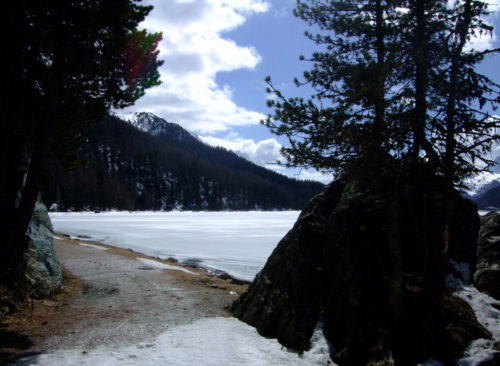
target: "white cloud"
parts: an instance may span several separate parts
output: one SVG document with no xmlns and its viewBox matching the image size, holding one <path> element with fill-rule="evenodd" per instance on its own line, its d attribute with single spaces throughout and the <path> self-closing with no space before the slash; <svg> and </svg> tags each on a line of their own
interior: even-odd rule
<svg viewBox="0 0 500 366">
<path fill-rule="evenodd" d="M 257 142 L 251 139 L 245 139 L 237 137 L 233 134 L 224 138 L 218 138 L 211 136 L 198 136 L 202 141 L 213 146 L 220 146 L 235 152 L 253 162 L 260 165 L 272 166 L 277 161 L 283 161 L 283 158 L 280 152 L 282 145 L 274 138 L 263 140 Z"/>
<path fill-rule="evenodd" d="M 494 31 L 492 34 L 486 33 L 479 34 L 479 33 L 474 36 L 466 46 L 466 50 L 472 50 L 481 51 L 492 48 L 497 39 L 496 33 Z M 494 17 L 498 16 L 498 12 L 500 9 L 500 0 L 487 0 L 488 7 L 487 9 L 491 14 L 483 20 L 490 25 L 494 23 Z M 448 0 L 448 6 L 452 7 L 453 6 L 458 3 L 460 3 L 464 0 Z"/>
<path fill-rule="evenodd" d="M 151 112 L 170 121 L 178 123 L 189 130 L 207 133 L 227 130 L 229 126 L 240 125 L 257 124 L 264 116 L 260 113 L 237 106 L 232 99 L 230 87 L 217 85 L 215 78 L 218 72 L 235 70 L 243 68 L 253 69 L 261 61 L 261 57 L 253 47 L 241 47 L 231 40 L 223 37 L 223 33 L 239 26 L 244 23 L 247 17 L 255 13 L 267 12 L 270 4 L 262 0 L 148 0 L 144 3 L 153 5 L 154 9 L 142 25 L 146 30 L 163 32 L 163 40 L 160 45 L 160 58 L 166 62 L 160 69 L 162 85 L 149 90 L 136 104 L 122 112 L 145 111 Z"/>
<path fill-rule="evenodd" d="M 238 154 L 259 165 L 265 166 L 266 168 L 299 180 L 309 180 L 318 181 L 327 184 L 333 180 L 333 174 L 320 172 L 313 169 L 290 169 L 276 163 L 279 162 L 284 162 L 284 158 L 280 152 L 282 145 L 274 138 L 258 141 L 251 139 L 244 139 L 237 136 L 237 134 L 231 133 L 224 138 L 219 138 L 211 136 L 198 136 L 202 141 L 213 146 L 221 146 Z"/>
</svg>

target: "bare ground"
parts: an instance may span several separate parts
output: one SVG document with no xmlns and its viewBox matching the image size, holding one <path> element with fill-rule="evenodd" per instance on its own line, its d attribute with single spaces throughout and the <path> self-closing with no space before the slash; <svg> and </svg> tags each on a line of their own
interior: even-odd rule
<svg viewBox="0 0 500 366">
<path fill-rule="evenodd" d="M 204 317 L 229 316 L 227 308 L 247 287 L 214 276 L 201 269 L 188 268 L 193 274 L 167 269 L 159 269 L 148 263 L 141 262 L 138 258 L 151 258 L 127 250 L 64 238 L 54 240 L 55 248 L 65 269 L 62 292 L 51 299 L 41 300 L 31 300 L 4 321 L 0 328 L 0 364 L 23 356 L 62 349 L 79 348 L 90 349 L 99 345 L 105 345 L 147 342 L 170 327 L 190 323 Z M 158 260 L 158 262 L 178 266 L 176 263 Z"/>
</svg>

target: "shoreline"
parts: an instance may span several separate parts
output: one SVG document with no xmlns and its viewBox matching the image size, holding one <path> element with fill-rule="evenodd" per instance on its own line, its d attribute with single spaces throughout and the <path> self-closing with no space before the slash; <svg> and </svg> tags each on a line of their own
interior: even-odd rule
<svg viewBox="0 0 500 366">
<path fill-rule="evenodd" d="M 0 365 L 25 357 L 32 357 L 67 349 L 81 349 L 83 353 L 100 346 L 114 347 L 148 342 L 169 329 L 191 324 L 202 319 L 216 317 L 231 318 L 228 307 L 248 286 L 244 284 L 233 283 L 233 279 L 213 275 L 204 269 L 187 266 L 167 260 L 163 260 L 140 253 L 87 240 L 74 240 L 57 232 L 54 236 L 54 246 L 64 269 L 63 287 L 61 292 L 48 299 L 31 299 L 5 318 L 0 329 Z"/>
<path fill-rule="evenodd" d="M 171 266 L 175 266 L 187 269 L 203 271 L 207 276 L 212 276 L 224 280 L 229 280 L 232 284 L 249 286 L 253 281 L 251 281 L 236 277 L 226 271 L 209 267 L 207 266 L 198 265 L 195 260 L 191 261 L 187 264 L 172 256 L 166 258 L 162 258 L 159 256 L 150 255 L 130 248 L 125 248 L 103 243 L 92 239 L 91 237 L 84 235 L 73 235 L 61 232 L 55 232 L 53 236 L 54 240 L 65 240 L 76 243 L 83 246 L 88 245 L 102 248 L 104 250 L 108 250 L 119 255 L 128 256 L 134 256 L 137 258 L 141 258 L 153 260 L 157 262 Z"/>
<path fill-rule="evenodd" d="M 136 212 L 132 213 L 114 212 L 101 214 L 80 212 L 66 213 L 49 213 L 55 231 L 68 234 L 114 246 L 129 248 L 147 255 L 164 259 L 174 257 L 183 263 L 193 258 L 201 259 L 200 265 L 206 268 L 225 271 L 236 278 L 248 281 L 253 281 L 257 273 L 262 269 L 271 253 L 279 242 L 294 225 L 300 213 L 296 211 L 278 212 L 178 212 L 171 213 L 155 212 Z"/>
</svg>

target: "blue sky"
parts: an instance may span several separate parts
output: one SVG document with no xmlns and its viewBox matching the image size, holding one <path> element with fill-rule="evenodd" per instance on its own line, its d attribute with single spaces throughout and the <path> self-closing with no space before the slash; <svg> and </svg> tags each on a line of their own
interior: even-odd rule
<svg viewBox="0 0 500 366">
<path fill-rule="evenodd" d="M 269 75 L 286 96 L 296 96 L 304 92 L 294 86 L 292 80 L 309 67 L 307 63 L 299 60 L 301 54 L 308 56 L 315 50 L 315 45 L 304 36 L 304 31 L 310 29 L 305 22 L 292 16 L 295 0 L 144 0 L 155 7 L 142 26 L 150 30 L 163 32 L 163 40 L 160 46 L 160 58 L 166 60 L 161 70 L 163 84 L 148 91 L 146 95 L 124 113 L 147 111 L 181 125 L 209 144 L 222 146 L 235 151 L 253 161 L 296 177 L 327 181 L 331 178 L 311 170 L 285 170 L 271 163 L 279 158 L 279 149 L 285 141 L 271 134 L 258 122 L 271 111 L 266 107 L 266 98 L 264 78 Z M 485 62 L 480 71 L 485 73 L 500 84 L 500 56 L 495 56 Z M 495 37 L 477 40 L 477 47 L 486 46 L 500 47 L 500 34 L 497 29 Z M 497 13 L 488 20 L 500 30 L 500 17 Z M 500 7 L 500 0 L 490 0 L 493 11 Z"/>
</svg>

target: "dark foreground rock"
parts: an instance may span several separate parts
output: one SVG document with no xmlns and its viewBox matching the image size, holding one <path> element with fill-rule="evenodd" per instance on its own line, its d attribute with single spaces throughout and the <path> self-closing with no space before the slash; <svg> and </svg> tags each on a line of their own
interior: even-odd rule
<svg viewBox="0 0 500 366">
<path fill-rule="evenodd" d="M 481 218 L 482 223 L 478 241 L 477 254 L 477 263 L 476 270 L 474 274 L 474 279 L 475 285 L 480 291 L 484 292 L 497 299 L 500 299 L 500 213 L 496 212 L 491 212 Z"/>
<path fill-rule="evenodd" d="M 25 280 L 27 293 L 30 297 L 37 298 L 45 298 L 50 296 L 61 289 L 62 271 L 60 262 L 55 252 L 53 244 L 53 228 L 48 214 L 47 209 L 43 203 L 37 202 L 26 234 L 29 238 L 29 245 L 24 257 L 26 262 L 25 273 Z"/>
<path fill-rule="evenodd" d="M 332 184 L 323 192 L 311 200 L 299 217 L 293 228 L 281 241 L 268 260 L 264 268 L 256 277 L 249 289 L 233 306 L 234 313 L 242 320 L 256 327 L 261 334 L 278 339 L 283 345 L 301 350 L 307 349 L 319 315 L 321 283 L 321 260 L 326 222 L 340 198 L 346 183 L 340 181 Z"/>
<path fill-rule="evenodd" d="M 449 202 L 449 212 L 456 213 L 449 220 L 445 219 L 442 196 L 432 191 L 412 188 L 386 193 L 369 192 L 352 182 L 338 181 L 328 186 L 323 193 L 314 198 L 302 212 L 292 230 L 284 237 L 250 287 L 233 305 L 232 310 L 238 318 L 256 327 L 262 335 L 277 338 L 283 345 L 305 351 L 320 316 L 324 321 L 324 333 L 333 346 L 331 358 L 341 366 L 390 365 L 413 365 L 431 358 L 452 364 L 472 339 L 490 337 L 489 333 L 477 323 L 473 311 L 466 302 L 446 293 L 444 282 L 448 256 L 458 262 L 473 261 L 479 223 L 476 206 L 456 195 Z"/>
</svg>

